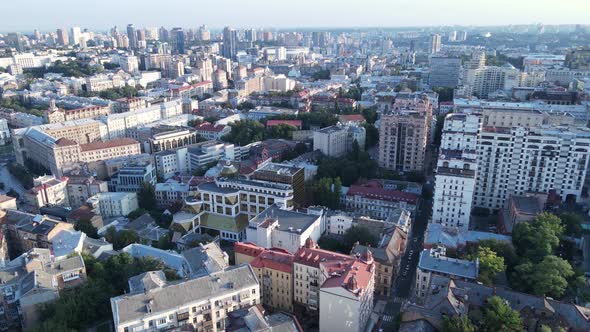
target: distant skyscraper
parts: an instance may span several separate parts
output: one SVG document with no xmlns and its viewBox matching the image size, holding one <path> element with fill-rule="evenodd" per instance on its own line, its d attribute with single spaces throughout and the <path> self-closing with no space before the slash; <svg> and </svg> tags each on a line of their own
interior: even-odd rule
<svg viewBox="0 0 590 332">
<path fill-rule="evenodd" d="M 79 44 L 82 36 L 81 28 L 79 27 L 72 27 L 71 30 L 71 35 L 70 44 L 74 46 Z"/>
<path fill-rule="evenodd" d="M 459 31 L 457 34 L 456 42 L 457 41 L 465 41 L 467 38 L 467 32 L 465 31 Z"/>
<path fill-rule="evenodd" d="M 203 26 L 200 26 L 198 31 L 197 38 L 202 41 L 208 41 L 212 38 L 211 37 L 210 33 L 206 25 L 201 25 Z"/>
<path fill-rule="evenodd" d="M 229 27 L 225 27 L 223 31 L 223 42 L 222 55 L 227 58 L 234 59 L 237 52 L 237 31 Z"/>
<path fill-rule="evenodd" d="M 433 34 L 430 39 L 429 52 L 430 54 L 434 54 L 439 53 L 442 47 L 441 36 L 438 34 Z"/>
<path fill-rule="evenodd" d="M 127 27 L 127 35 L 129 39 L 129 45 L 131 49 L 136 49 L 138 46 L 137 33 L 134 25 L 133 24 L 129 24 Z"/>
<path fill-rule="evenodd" d="M 257 40 L 256 31 L 255 29 L 248 29 L 244 31 L 245 36 L 245 40 L 248 42 L 254 42 Z"/>
<path fill-rule="evenodd" d="M 15 33 L 8 33 L 7 36 L 7 40 L 10 46 L 14 47 L 18 52 L 23 52 L 24 49 L 22 41 L 21 34 L 17 32 L 13 32 Z"/>
<path fill-rule="evenodd" d="M 59 28 L 61 29 L 57 29 L 57 41 L 59 45 L 65 46 L 69 45 L 69 37 L 67 32 L 65 29 Z"/>
<path fill-rule="evenodd" d="M 38 29 L 34 29 L 34 31 L 33 36 L 35 40 L 41 40 L 41 34 Z"/>
<path fill-rule="evenodd" d="M 168 41 L 169 37 L 169 34 L 168 30 L 164 27 L 160 27 L 159 32 L 159 40 L 164 42 Z"/>
<path fill-rule="evenodd" d="M 448 36 L 448 41 L 451 42 L 455 42 L 457 39 L 457 31 L 453 30 L 455 31 L 451 31 Z"/>
<path fill-rule="evenodd" d="M 184 32 L 182 28 L 176 27 L 171 30 L 171 36 L 173 51 L 174 52 L 178 54 L 183 54 L 185 51 L 185 36 Z"/>
</svg>

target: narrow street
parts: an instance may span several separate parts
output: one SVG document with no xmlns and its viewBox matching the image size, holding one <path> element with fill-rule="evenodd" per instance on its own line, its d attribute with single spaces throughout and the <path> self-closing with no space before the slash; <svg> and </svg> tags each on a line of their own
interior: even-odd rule
<svg viewBox="0 0 590 332">
<path fill-rule="evenodd" d="M 433 199 L 422 201 L 413 226 L 411 237 L 408 242 L 406 251 L 401 261 L 399 270 L 393 281 L 393 292 L 387 304 L 381 327 L 382 331 L 393 331 L 395 323 L 395 319 L 400 312 L 402 302 L 410 297 L 414 280 L 415 273 L 423 243 L 424 235 L 428 221 L 431 215 Z"/>
</svg>

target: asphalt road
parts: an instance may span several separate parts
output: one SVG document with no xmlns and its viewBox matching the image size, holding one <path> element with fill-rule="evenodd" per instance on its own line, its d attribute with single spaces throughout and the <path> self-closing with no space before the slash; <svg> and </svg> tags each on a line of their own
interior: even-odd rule
<svg viewBox="0 0 590 332">
<path fill-rule="evenodd" d="M 415 274 L 424 238 L 424 234 L 431 214 L 433 201 L 431 200 L 423 200 L 417 213 L 412 229 L 411 234 L 406 251 L 401 261 L 398 273 L 393 282 L 393 292 L 387 304 L 381 326 L 381 330 L 385 332 L 394 330 L 395 318 L 399 315 L 402 302 L 410 298 L 412 294 Z"/>
<path fill-rule="evenodd" d="M 4 190 L 0 190 L 1 192 L 5 193 L 12 188 L 17 192 L 23 197 L 26 190 L 21 184 L 8 170 L 7 165 L 4 161 L 0 159 L 0 182 L 3 182 L 5 186 Z"/>
</svg>

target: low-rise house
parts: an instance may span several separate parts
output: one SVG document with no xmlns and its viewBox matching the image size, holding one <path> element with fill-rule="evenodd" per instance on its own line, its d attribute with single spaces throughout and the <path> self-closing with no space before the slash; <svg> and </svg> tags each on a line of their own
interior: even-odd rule
<svg viewBox="0 0 590 332">
<path fill-rule="evenodd" d="M 111 305 L 116 332 L 136 331 L 154 329 L 178 329 L 182 326 L 195 330 L 218 331 L 225 331 L 226 316 L 233 311 L 260 303 L 260 294 L 258 281 L 255 274 L 249 265 L 242 265 L 197 278 L 171 283 L 161 280 L 161 275 L 157 277 L 156 282 L 150 282 L 150 277 L 143 287 L 143 291 L 137 291 L 117 297 L 111 298 Z"/>
<path fill-rule="evenodd" d="M 254 243 L 265 248 L 280 248 L 293 253 L 303 246 L 309 237 L 314 241 L 318 241 L 321 235 L 321 231 L 322 215 L 308 214 L 280 209 L 276 205 L 272 205 L 261 213 L 249 221 L 249 223 L 246 234 L 247 241 Z"/>
<path fill-rule="evenodd" d="M 245 332 L 271 331 L 294 332 L 303 332 L 302 328 L 295 316 L 285 312 L 278 312 L 268 315 L 263 307 L 258 305 L 247 308 L 244 308 L 228 313 L 225 325 L 225 331 L 230 332 L 234 331 Z"/>
<path fill-rule="evenodd" d="M 28 204 L 36 208 L 40 208 L 47 205 L 56 206 L 69 206 L 67 191 L 68 178 L 66 177 L 57 178 L 51 175 L 47 175 L 33 179 L 34 187 L 25 193 L 25 198 Z"/>
<path fill-rule="evenodd" d="M 545 205 L 547 201 L 547 195 L 541 194 L 529 194 L 527 195 L 511 195 L 507 203 L 507 207 L 501 211 L 499 223 L 499 231 L 506 234 L 511 234 L 514 226 L 519 223 L 532 221 L 536 216 L 542 213 L 545 209 Z"/>
<path fill-rule="evenodd" d="M 446 250 L 443 246 L 438 248 L 425 249 L 421 252 L 416 275 L 415 296 L 424 298 L 430 288 L 433 275 L 438 275 L 447 276 L 456 279 L 472 281 L 476 281 L 479 273 L 479 262 L 477 258 L 475 262 L 471 261 L 452 258 L 446 256 Z"/>
<path fill-rule="evenodd" d="M 442 329 L 445 316 L 468 315 L 471 311 L 480 310 L 484 307 L 488 298 L 495 296 L 505 299 L 510 306 L 519 313 L 523 320 L 525 331 L 532 331 L 543 325 L 547 325 L 553 330 L 565 330 L 579 332 L 590 330 L 590 309 L 570 303 L 560 302 L 547 297 L 532 295 L 518 292 L 499 286 L 489 287 L 478 283 L 456 279 L 446 276 L 434 275 L 430 284 L 426 290 L 424 298 L 420 301 L 405 302 L 402 306 L 402 330 L 405 330 L 404 325 L 419 321 L 427 322 L 431 326 L 438 330 Z"/>
<path fill-rule="evenodd" d="M 385 220 L 399 208 L 405 209 L 411 212 L 415 210 L 420 198 L 418 194 L 396 190 L 387 189 L 382 186 L 371 183 L 366 185 L 352 185 L 347 188 L 343 187 L 341 199 L 341 203 L 346 210 L 355 212 L 360 215 Z"/>
</svg>

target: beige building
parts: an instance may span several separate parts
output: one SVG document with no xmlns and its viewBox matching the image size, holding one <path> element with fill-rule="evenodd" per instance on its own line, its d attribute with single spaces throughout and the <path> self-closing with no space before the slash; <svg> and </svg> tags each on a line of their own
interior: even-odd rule
<svg viewBox="0 0 590 332">
<path fill-rule="evenodd" d="M 390 170 L 395 170 L 407 172 L 412 171 L 420 171 L 424 169 L 424 164 L 426 148 L 429 138 L 429 133 L 432 116 L 432 111 L 433 107 L 426 95 L 420 95 L 413 94 L 405 96 L 398 95 L 390 113 L 382 116 L 379 131 L 379 162 L 380 166 Z"/>
<path fill-rule="evenodd" d="M 25 193 L 25 198 L 28 204 L 36 208 L 40 208 L 47 205 L 68 207 L 69 205 L 67 191 L 66 187 L 68 183 L 68 177 L 57 178 L 51 175 L 47 175 L 34 179 L 34 186 L 32 189 Z"/>
<path fill-rule="evenodd" d="M 237 265 L 245 263 L 249 263 L 258 277 L 260 285 L 261 298 L 262 304 L 278 310 L 293 311 L 293 263 L 294 255 L 277 248 L 266 249 L 250 243 L 243 243 L 239 242 L 234 245 L 235 259 Z"/>
<path fill-rule="evenodd" d="M 198 278 L 186 280 L 180 282 L 168 283 L 162 273 L 148 272 L 137 277 L 130 279 L 130 293 L 111 299 L 111 305 L 116 332 L 178 330 L 182 326 L 193 331 L 200 331 L 221 332 L 226 330 L 226 319 L 232 311 L 260 304 L 260 289 L 256 275 L 249 265 L 241 265 Z"/>
<path fill-rule="evenodd" d="M 91 118 L 93 119 L 102 116 L 110 114 L 110 106 L 90 106 L 88 107 L 69 110 L 60 109 L 56 108 L 50 108 L 44 112 L 44 118 L 47 123 L 58 123 L 66 121 L 84 119 Z"/>
</svg>

